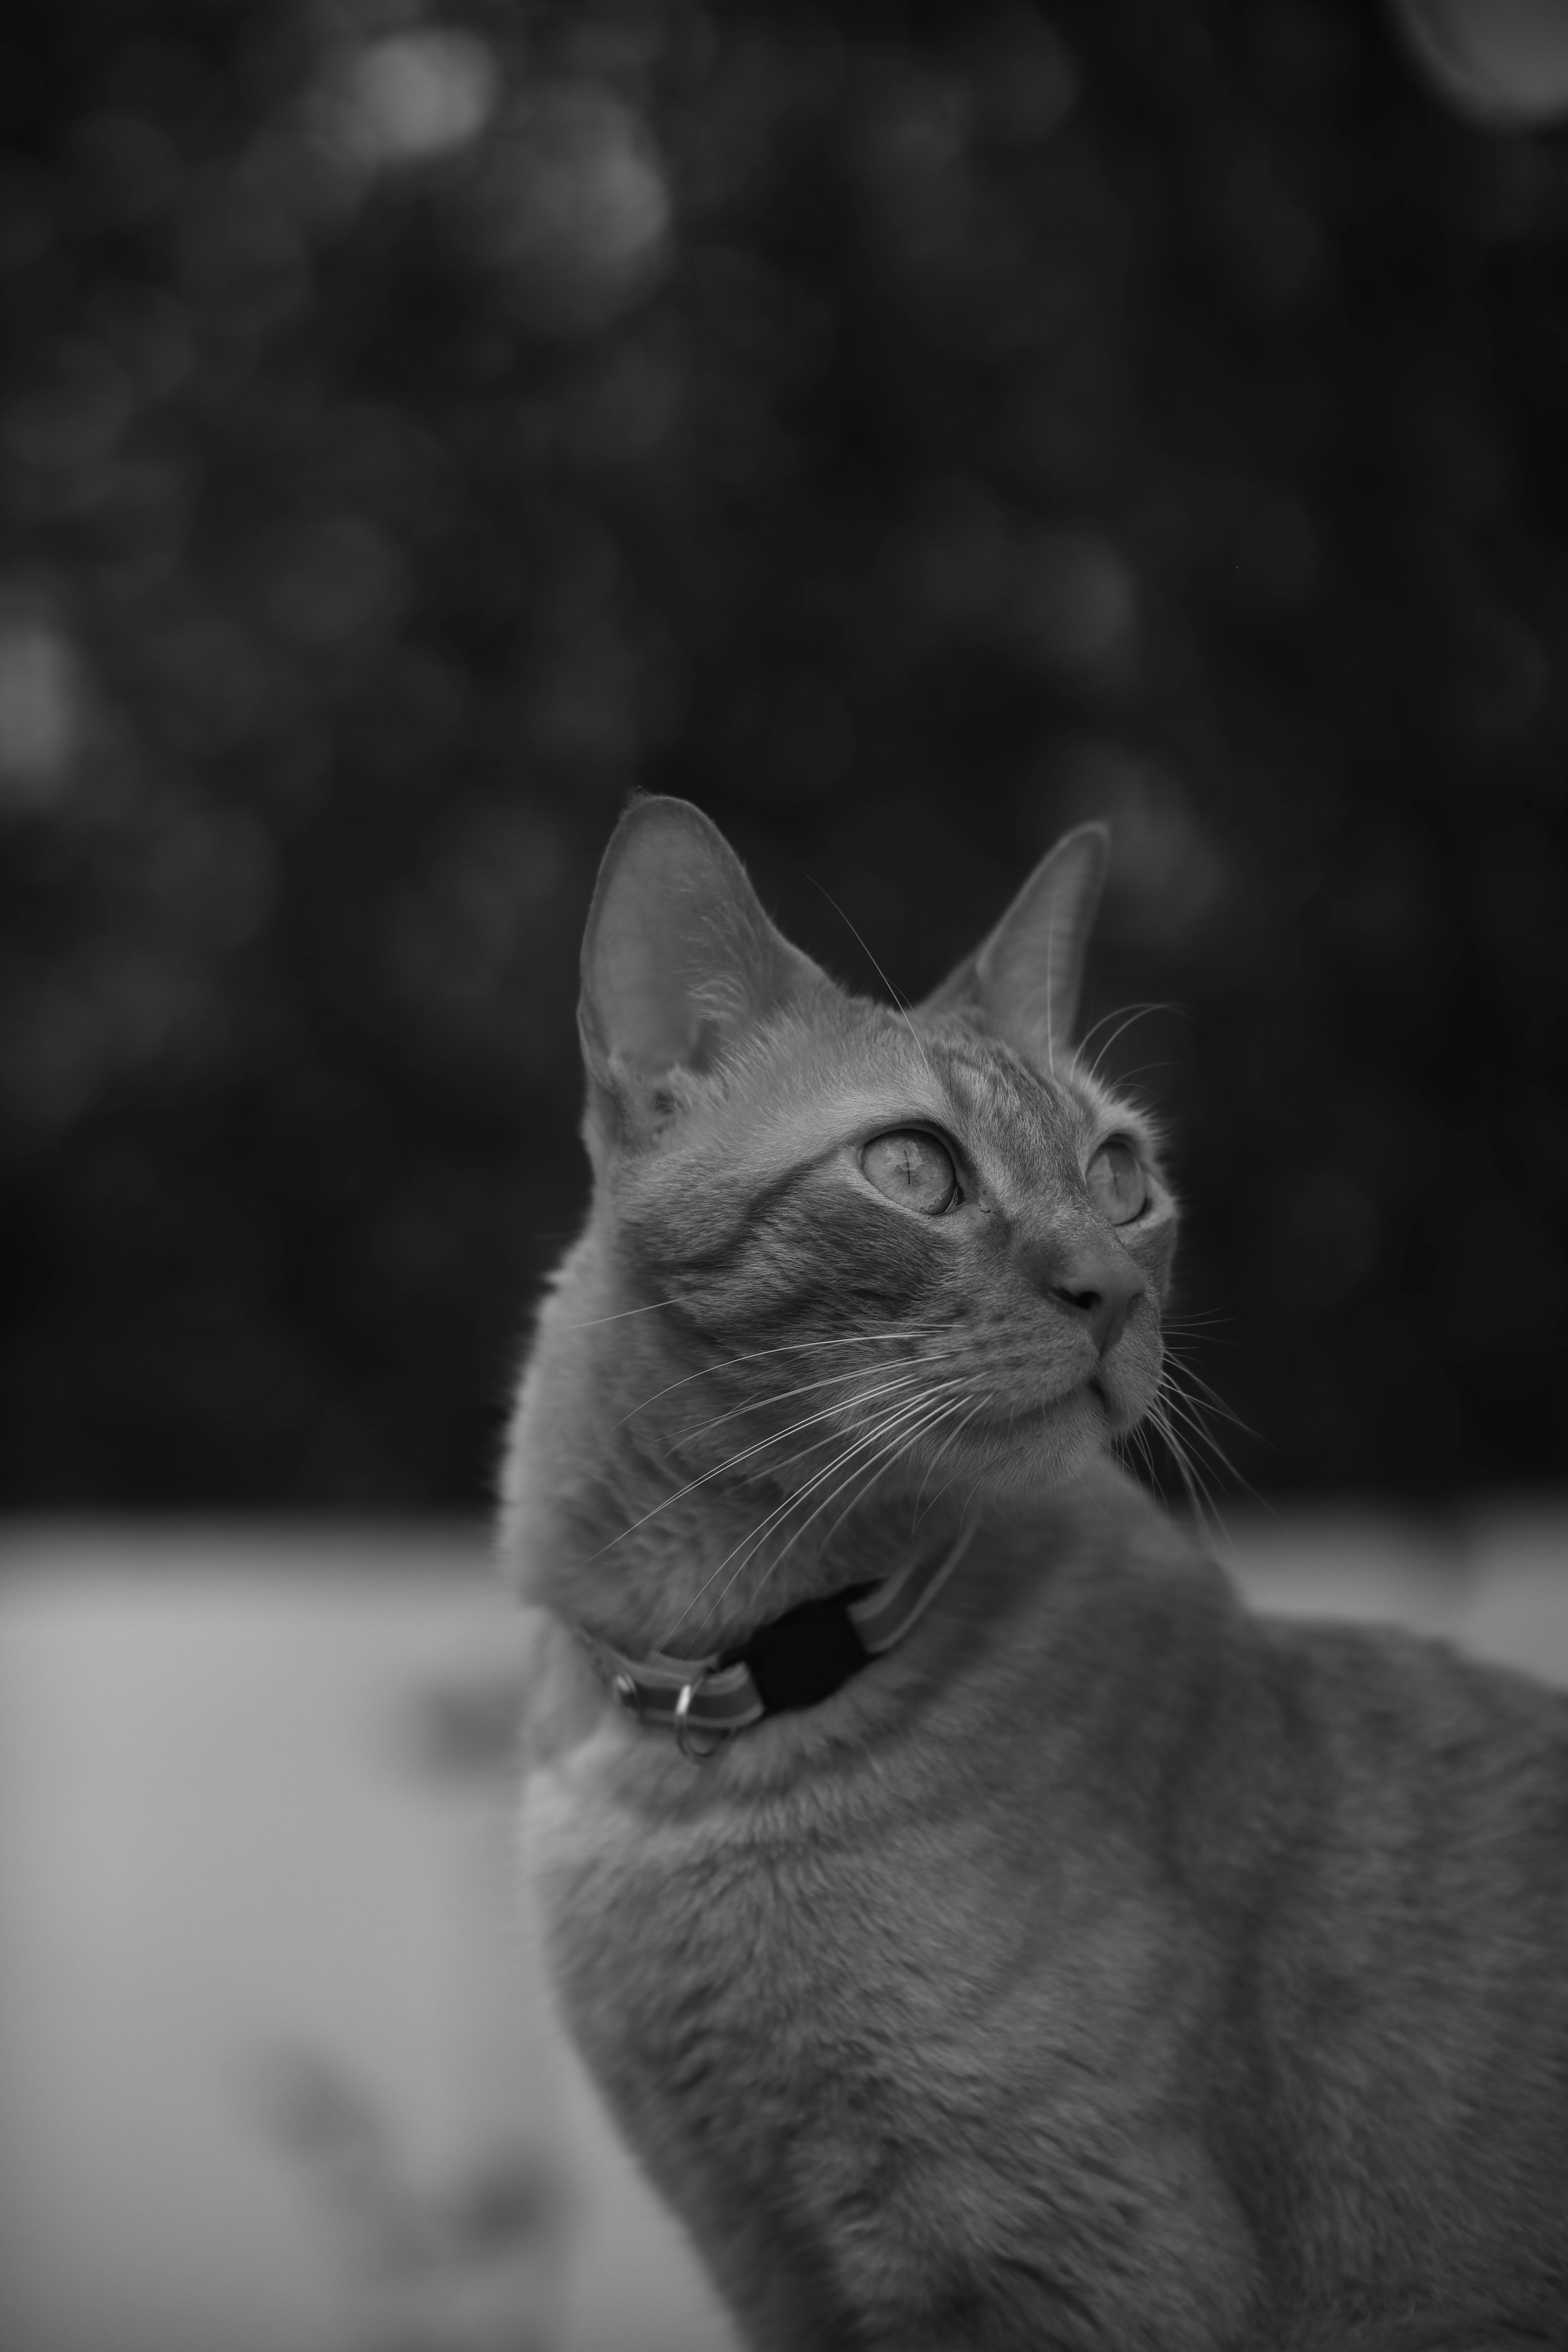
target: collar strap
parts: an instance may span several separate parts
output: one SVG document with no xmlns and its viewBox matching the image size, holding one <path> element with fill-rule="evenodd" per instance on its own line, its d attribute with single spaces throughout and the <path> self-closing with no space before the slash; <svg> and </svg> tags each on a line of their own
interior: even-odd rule
<svg viewBox="0 0 1568 2352">
<path fill-rule="evenodd" d="M 805 1708 L 824 1701 L 870 1662 L 902 1640 L 958 1565 L 974 1532 L 972 1522 L 946 1552 L 929 1561 L 913 1563 L 877 1584 L 853 1586 L 828 1597 L 802 1602 L 731 1650 L 700 1659 L 682 1659 L 659 1652 L 636 1660 L 577 1628 L 593 1663 L 620 1703 L 645 1722 L 674 1731 L 683 1753 L 700 1759 L 712 1754 L 723 1739 L 772 1714 Z"/>
</svg>

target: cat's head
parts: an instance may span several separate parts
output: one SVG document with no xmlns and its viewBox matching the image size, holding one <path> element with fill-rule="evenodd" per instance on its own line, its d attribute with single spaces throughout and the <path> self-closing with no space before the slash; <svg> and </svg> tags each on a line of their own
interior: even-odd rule
<svg viewBox="0 0 1568 2352">
<path fill-rule="evenodd" d="M 1162 1364 L 1161 1320 L 1177 1218 L 1148 1118 L 1108 1091 L 1073 1049 L 1084 950 L 1108 861 L 1105 830 L 1087 825 L 1059 841 L 981 946 L 927 1002 L 907 1012 L 847 993 L 776 931 L 722 835 L 697 809 L 674 799 L 641 799 L 627 811 L 605 855 L 584 941 L 580 1024 L 588 1077 L 587 1139 L 596 1175 L 593 1232 L 612 1277 L 604 1296 L 638 1359 L 640 1433 L 693 1479 L 742 1478 L 800 1512 L 853 1500 L 862 1483 L 887 1493 L 1046 1488 L 1069 1479 L 1154 1402 Z"/>
</svg>

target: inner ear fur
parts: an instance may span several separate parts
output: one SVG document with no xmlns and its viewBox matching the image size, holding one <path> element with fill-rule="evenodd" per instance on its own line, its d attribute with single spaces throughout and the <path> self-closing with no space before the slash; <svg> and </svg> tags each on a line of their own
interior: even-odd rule
<svg viewBox="0 0 1568 2352">
<path fill-rule="evenodd" d="M 579 1026 L 590 1090 L 590 1129 L 609 1120 L 625 1140 L 651 1132 L 668 1112 L 668 1079 L 679 1072 L 705 1073 L 823 975 L 770 921 L 734 852 L 706 814 L 683 800 L 659 796 L 638 799 L 626 809 L 605 853 L 583 942 Z"/>
<path fill-rule="evenodd" d="M 1110 862 L 1110 827 L 1096 821 L 1066 834 L 1035 869 L 1003 917 L 978 950 L 957 967 L 920 1009 L 924 1012 L 975 1012 L 1033 1062 L 1047 1068 L 1074 1046 L 1086 950 Z"/>
</svg>

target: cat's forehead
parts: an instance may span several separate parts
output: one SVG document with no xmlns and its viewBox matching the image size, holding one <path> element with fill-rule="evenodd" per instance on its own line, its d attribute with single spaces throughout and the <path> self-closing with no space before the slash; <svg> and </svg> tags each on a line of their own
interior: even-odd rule
<svg viewBox="0 0 1568 2352">
<path fill-rule="evenodd" d="M 873 1005 L 856 1005 L 856 1017 L 836 1023 L 827 1035 L 820 1026 L 780 1029 L 749 1067 L 741 1088 L 746 1123 L 757 1121 L 752 1139 L 765 1150 L 784 1145 L 805 1157 L 857 1132 L 915 1122 L 951 1131 L 973 1147 L 987 1146 L 1004 1159 L 1032 1163 L 1046 1146 L 1075 1154 L 1117 1113 L 1111 1098 L 1070 1066 L 1049 1075 L 1036 1070 L 1006 1045 L 953 1019 L 932 1023 Z"/>
</svg>

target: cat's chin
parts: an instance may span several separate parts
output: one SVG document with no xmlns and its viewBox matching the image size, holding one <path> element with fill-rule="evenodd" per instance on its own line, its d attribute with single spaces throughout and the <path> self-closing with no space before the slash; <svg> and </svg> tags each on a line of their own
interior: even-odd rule
<svg viewBox="0 0 1568 2352">
<path fill-rule="evenodd" d="M 1028 1404 L 1000 1406 L 971 1433 L 984 1459 L 987 1478 L 998 1491 L 1016 1496 L 1049 1494 L 1079 1480 L 1093 1463 L 1112 1457 L 1115 1442 L 1134 1428 L 1143 1416 L 1145 1402 L 1097 1373 L 1065 1391 Z"/>
<path fill-rule="evenodd" d="M 1066 1435 L 1082 1430 L 1101 1440 L 1124 1433 L 1141 1417 L 1142 1407 L 1121 1397 L 1097 1373 L 1051 1395 L 1031 1402 L 1001 1404 L 980 1424 L 990 1434 L 1017 1441 L 1046 1430 Z"/>
<path fill-rule="evenodd" d="M 974 1424 L 969 1435 L 993 1482 L 1008 1491 L 1038 1493 L 1050 1490 L 1077 1477 L 1090 1460 L 1106 1453 L 1115 1429 L 1108 1404 L 1092 1381 L 1083 1381 L 1054 1395 L 1033 1402 L 1004 1404 Z"/>
</svg>

